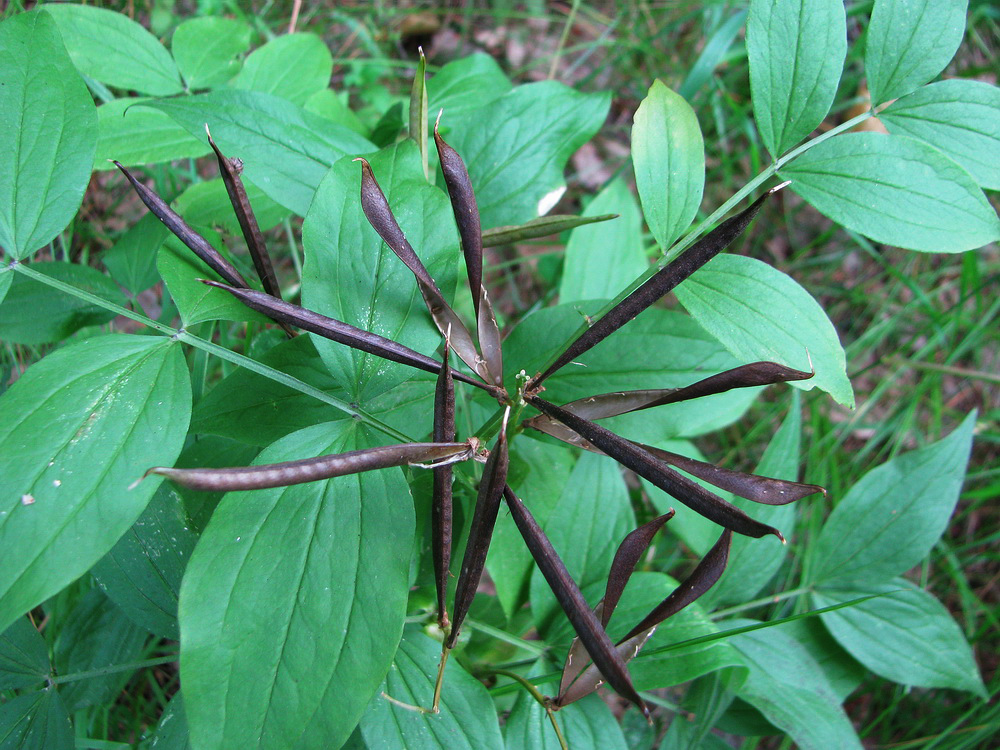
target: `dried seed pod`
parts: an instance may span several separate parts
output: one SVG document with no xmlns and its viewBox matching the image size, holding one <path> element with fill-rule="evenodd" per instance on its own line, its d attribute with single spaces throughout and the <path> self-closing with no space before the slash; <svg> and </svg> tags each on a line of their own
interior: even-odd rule
<svg viewBox="0 0 1000 750">
<path fill-rule="evenodd" d="M 360 158 L 354 160 L 362 163 L 361 202 L 363 211 L 369 222 L 386 243 L 415 276 L 419 288 L 433 320 L 443 336 L 448 336 L 453 350 L 472 370 L 488 381 L 492 380 L 484 362 L 479 355 L 471 335 L 460 318 L 448 304 L 436 284 L 404 235 L 396 220 L 367 160 Z"/>
<path fill-rule="evenodd" d="M 652 635 L 658 625 L 702 596 L 721 576 L 727 563 L 733 533 L 727 528 L 713 547 L 688 578 L 684 581 L 645 618 L 618 642 L 616 649 L 621 658 L 626 662 L 634 658 Z M 565 706 L 580 699 L 595 690 L 600 685 L 600 676 L 595 666 L 591 665 L 566 689 L 561 691 L 555 702 L 560 706 Z"/>
<path fill-rule="evenodd" d="M 742 234 L 760 209 L 765 199 L 779 188 L 775 188 L 761 196 L 745 210 L 725 221 L 647 280 L 597 321 L 567 347 L 548 368 L 529 382 L 529 388 L 535 388 L 554 372 L 574 360 L 630 321 L 690 276 Z"/>
<path fill-rule="evenodd" d="M 204 238 L 195 231 L 153 191 L 141 183 L 119 162 L 113 161 L 129 182 L 145 205 L 163 224 L 201 259 L 231 285 L 241 288 L 247 288 L 248 284 L 238 271 Z"/>
<path fill-rule="evenodd" d="M 473 457 L 473 450 L 469 443 L 453 443 L 413 443 L 385 446 L 267 465 L 212 469 L 182 469 L 156 466 L 145 473 L 165 476 L 181 486 L 197 490 L 214 491 L 231 491 L 261 489 L 293 485 L 368 471 L 406 465 L 461 461 Z"/>
<path fill-rule="evenodd" d="M 242 301 L 246 305 L 278 322 L 290 324 L 332 340 L 385 359 L 436 374 L 440 372 L 442 364 L 399 343 L 260 292 L 254 290 L 233 288 L 210 280 L 201 280 L 206 284 L 223 289 Z M 452 375 L 456 380 L 476 386 L 495 395 L 496 388 L 453 370 Z"/>
<path fill-rule="evenodd" d="M 564 424 L 596 447 L 700 514 L 726 528 L 751 537 L 760 537 L 770 533 L 784 539 L 777 529 L 754 520 L 731 504 L 668 467 L 644 448 L 613 433 L 605 428 L 532 395 L 528 400 L 543 412 Z"/>
<path fill-rule="evenodd" d="M 650 712 L 634 688 L 624 660 L 618 652 L 555 551 L 547 537 L 520 499 L 506 486 L 504 496 L 512 516 L 534 559 L 599 672 L 618 693 L 636 705 L 648 717 Z"/>
<path fill-rule="evenodd" d="M 452 468 L 450 464 L 433 469 L 432 522 L 432 550 L 437 598 L 439 627 L 446 632 L 449 626 L 446 601 L 452 542 Z M 449 349 L 446 341 L 442 367 L 438 377 L 435 393 L 433 436 L 435 442 L 451 442 L 455 440 L 455 398 L 453 381 L 449 364 Z"/>
<path fill-rule="evenodd" d="M 452 626 L 446 648 L 455 648 L 461 627 L 467 614 L 479 584 L 493 533 L 506 480 L 509 463 L 508 446 L 505 431 L 502 429 L 485 467 L 480 485 L 461 570 L 456 586 Z"/>
<path fill-rule="evenodd" d="M 272 296 L 281 298 L 280 290 L 261 230 L 256 219 L 240 176 L 243 165 L 236 160 L 225 157 L 214 141 L 206 123 L 205 128 L 209 143 L 217 157 L 222 178 L 259 278 L 265 291 Z"/>
</svg>

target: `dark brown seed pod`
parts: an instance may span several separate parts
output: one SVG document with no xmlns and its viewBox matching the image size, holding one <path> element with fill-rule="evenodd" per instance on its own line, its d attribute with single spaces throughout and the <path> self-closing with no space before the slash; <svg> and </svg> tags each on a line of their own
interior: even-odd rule
<svg viewBox="0 0 1000 750">
<path fill-rule="evenodd" d="M 529 388 L 535 388 L 553 373 L 574 360 L 630 321 L 690 276 L 742 234 L 759 211 L 765 199 L 778 188 L 766 193 L 737 215 L 726 220 L 641 285 L 573 341 L 548 368 L 529 382 Z"/>
<path fill-rule="evenodd" d="M 446 647 L 452 650 L 455 646 L 463 623 L 479 585 L 493 533 L 505 484 L 509 464 L 508 445 L 504 428 L 502 429 L 485 467 L 480 485 L 461 570 L 457 583 L 453 611 L 453 621 Z"/>
<path fill-rule="evenodd" d="M 113 161 L 129 182 L 145 205 L 163 224 L 201 259 L 231 285 L 242 288 L 247 288 L 248 284 L 238 271 L 204 238 L 196 232 L 154 192 L 140 182 L 122 165 L 117 161 Z"/>
<path fill-rule="evenodd" d="M 510 488 L 505 487 L 504 496 L 516 524 L 535 561 L 597 669 L 603 677 L 620 695 L 633 703 L 648 717 L 650 712 L 634 688 L 624 660 L 618 652 L 595 614 L 589 606 L 548 539 L 529 511 Z"/>
<path fill-rule="evenodd" d="M 213 469 L 182 469 L 156 466 L 145 473 L 165 476 L 181 486 L 203 491 L 230 491 L 262 489 L 292 485 L 385 468 L 426 463 L 455 462 L 471 458 L 474 452 L 469 443 L 410 443 L 378 447 L 268 465 Z"/>
<path fill-rule="evenodd" d="M 438 607 L 438 623 L 443 632 L 447 632 L 449 625 L 446 601 L 452 542 L 452 468 L 450 464 L 433 469 L 432 522 L 432 551 Z M 442 366 L 436 385 L 434 410 L 433 441 L 441 443 L 454 441 L 456 436 L 455 419 L 455 398 L 453 381 L 449 365 L 449 349 L 446 342 Z"/>
<path fill-rule="evenodd" d="M 394 216 L 387 200 L 376 180 L 367 160 L 359 157 L 362 166 L 361 197 L 362 208 L 368 221 L 386 243 L 414 275 L 431 317 L 443 336 L 447 336 L 455 353 L 475 372 L 486 380 L 492 381 L 484 361 L 480 356 L 471 335 L 460 318 L 448 304 L 431 276 L 405 237 Z"/>
<path fill-rule="evenodd" d="M 683 582 L 637 626 L 618 642 L 615 650 L 625 662 L 635 658 L 660 623 L 693 602 L 707 591 L 718 579 L 726 567 L 733 532 L 727 529 L 691 575 Z M 589 665 L 567 689 L 561 691 L 555 702 L 561 707 L 579 700 L 595 690 L 600 685 L 600 675 L 595 665 Z"/>
<path fill-rule="evenodd" d="M 605 629 L 638 562 L 647 549 L 653 537 L 674 514 L 672 509 L 667 514 L 660 516 L 630 532 L 618 547 L 609 574 L 604 597 L 593 611 Z M 571 645 L 566 659 L 560 684 L 559 695 L 563 694 L 587 666 L 589 657 L 585 647 L 577 637 Z"/>
<path fill-rule="evenodd" d="M 223 289 L 242 301 L 246 305 L 278 322 L 290 324 L 337 342 L 391 361 L 436 374 L 440 372 L 442 364 L 399 343 L 260 292 L 254 290 L 233 288 L 210 280 L 201 280 L 205 284 Z M 497 391 L 494 387 L 452 369 L 454 379 L 483 389 L 495 396 Z"/>
<path fill-rule="evenodd" d="M 506 245 L 522 241 L 544 237 L 570 230 L 583 225 L 611 220 L 617 218 L 619 214 L 606 214 L 591 217 L 567 215 L 550 215 L 537 218 L 523 224 L 498 227 L 482 231 L 482 244 L 483 248 Z"/>
<path fill-rule="evenodd" d="M 217 157 L 223 182 L 239 223 L 256 271 L 265 291 L 272 296 L 281 298 L 280 290 L 261 230 L 256 219 L 240 176 L 242 164 L 237 161 L 224 156 L 214 141 L 206 123 L 205 128 L 209 143 Z"/>
<path fill-rule="evenodd" d="M 528 400 L 544 413 L 563 423 L 601 451 L 618 461 L 703 516 L 724 527 L 745 535 L 758 538 L 770 533 L 784 539 L 777 529 L 754 520 L 734 506 L 691 480 L 671 469 L 642 447 L 617 435 L 603 427 L 547 402 L 533 395 Z"/>
</svg>

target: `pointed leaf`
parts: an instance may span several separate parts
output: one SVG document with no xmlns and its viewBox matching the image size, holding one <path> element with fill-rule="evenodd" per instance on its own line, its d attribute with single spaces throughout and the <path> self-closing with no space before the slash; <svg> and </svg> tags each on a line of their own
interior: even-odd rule
<svg viewBox="0 0 1000 750">
<path fill-rule="evenodd" d="M 127 489 L 141 465 L 172 462 L 180 452 L 190 417 L 190 382 L 180 347 L 164 338 L 118 334 L 88 338 L 58 350 L 30 368 L 0 399 L 0 471 L 6 491 L 0 517 L 0 544 L 6 559 L 0 579 L 0 629 L 81 575 L 106 553 L 142 512 L 159 483 L 151 481 L 132 491 Z"/>
<path fill-rule="evenodd" d="M 329 87 L 333 66 L 332 54 L 320 37 L 312 33 L 292 33 L 275 37 L 248 56 L 239 75 L 232 84 L 235 89 L 244 89 L 276 95 L 302 106 L 311 95 Z"/>
<path fill-rule="evenodd" d="M 169 233 L 165 226 L 152 214 L 147 214 L 122 234 L 113 247 L 101 254 L 101 261 L 110 272 L 114 280 L 123 286 L 134 297 L 153 286 L 159 280 L 156 265 L 158 251 Z"/>
<path fill-rule="evenodd" d="M 21 750 L 73 750 L 75 742 L 69 716 L 58 692 L 53 687 L 42 691 L 19 695 L 0 706 L 0 747 Z"/>
<path fill-rule="evenodd" d="M 470 118 L 480 113 L 483 107 L 511 90 L 512 85 L 496 60 L 488 54 L 480 52 L 450 62 L 438 70 L 427 83 L 429 111 L 434 112 L 444 109 L 448 112 L 449 120 L 459 117 Z"/>
<path fill-rule="evenodd" d="M 426 85 L 426 59 L 422 48 L 419 48 L 419 58 L 411 90 L 409 106 L 409 135 L 416 143 L 420 152 L 425 177 L 429 177 L 428 158 L 428 99 Z"/>
<path fill-rule="evenodd" d="M 409 556 L 413 541 L 414 519 L 408 487 L 399 469 L 388 469 L 287 488 L 228 494 L 222 499 L 190 562 L 181 591 L 180 618 L 183 633 L 181 670 L 193 745 L 257 748 L 280 746 L 339 747 L 351 734 L 390 665 L 403 628 L 407 600 Z M 266 449 L 257 460 L 262 463 L 365 447 L 370 439 L 360 424 L 344 421 L 301 430 Z M 253 644 L 252 648 L 231 648 L 234 643 Z"/>
<path fill-rule="evenodd" d="M 629 744 L 618 721 L 607 704 L 597 696 L 591 696 L 574 705 L 561 708 L 555 716 L 569 748 L 599 748 L 603 750 L 628 750 Z M 544 709 L 532 696 L 522 693 L 518 697 L 504 725 L 506 745 L 506 750 L 562 750 L 559 741 Z"/>
<path fill-rule="evenodd" d="M 844 4 L 839 0 L 787 0 L 778 3 L 753 2 L 750 6 L 746 32 L 752 97 L 756 122 L 768 151 L 776 158 L 810 134 L 824 120 L 833 102 L 841 76 L 847 49 L 847 24 Z"/>
<path fill-rule="evenodd" d="M 657 79 L 636 112 L 632 132 L 632 145 L 637 187 L 646 221 L 661 250 L 666 251 L 694 219 L 701 202 L 705 178 L 704 144 L 697 118 L 692 108 L 684 99 Z"/>
<path fill-rule="evenodd" d="M 193 136 L 165 113 L 144 106 L 134 106 L 149 101 L 146 97 L 122 97 L 102 104 L 97 108 L 98 136 L 93 166 L 94 171 L 115 170 L 112 158 L 127 166 L 138 166 L 165 162 L 186 158 L 198 158 L 210 152 L 209 147 Z"/>
<path fill-rule="evenodd" d="M 879 0 L 874 7 L 867 33 L 865 48 L 865 68 L 872 104 L 877 105 L 909 93 L 930 80 L 943 70 L 958 49 L 964 34 L 968 0 Z"/>
<path fill-rule="evenodd" d="M 49 242 L 64 229 L 78 209 L 89 180 L 97 136 L 97 119 L 95 107 L 86 87 L 73 68 L 56 25 L 47 10 L 38 10 L 9 17 L 0 24 L 0 67 L 4 72 L 3 85 L 0 89 L 0 121 L 7 124 L 6 146 L 0 150 L 0 246 L 13 259 L 25 258 Z M 107 13 L 127 21 L 123 15 Z"/>
<path fill-rule="evenodd" d="M 0 636 L 0 690 L 8 690 L 27 687 L 43 682 L 50 674 L 50 664 L 46 642 L 30 619 L 26 616 L 16 619 Z"/>
<path fill-rule="evenodd" d="M 636 317 L 643 311 L 682 282 L 737 238 L 747 227 L 756 215 L 770 191 L 762 196 L 742 212 L 726 220 L 645 282 L 597 321 L 567 347 L 545 371 L 532 379 L 531 385 L 536 386 L 557 370 L 574 360 Z"/>
</svg>

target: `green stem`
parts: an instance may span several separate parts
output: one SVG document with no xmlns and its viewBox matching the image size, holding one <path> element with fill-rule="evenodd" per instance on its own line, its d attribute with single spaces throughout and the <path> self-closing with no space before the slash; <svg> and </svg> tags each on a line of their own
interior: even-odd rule
<svg viewBox="0 0 1000 750">
<path fill-rule="evenodd" d="M 142 668 L 176 662 L 179 657 L 178 653 L 146 660 L 115 665 L 102 668 L 53 677 L 50 681 L 53 685 L 68 683 L 117 673 L 135 671 Z"/>
<path fill-rule="evenodd" d="M 762 184 L 772 177 L 785 165 L 807 151 L 832 137 L 852 128 L 873 116 L 873 112 L 869 111 L 848 120 L 827 132 L 807 142 L 776 160 L 732 196 L 710 215 L 691 230 L 654 264 L 638 277 L 610 302 L 601 309 L 593 319 L 599 319 L 626 298 L 635 290 L 690 246 L 703 234 Z M 587 329 L 589 324 L 585 321 L 570 338 L 565 341 L 563 345 L 553 350 L 555 353 L 538 372 L 543 372 L 561 355 L 563 351 Z"/>
<path fill-rule="evenodd" d="M 14 262 L 9 267 L 13 270 L 35 280 L 95 305 L 116 313 L 229 362 L 245 368 L 260 375 L 324 402 L 401 442 L 413 442 L 412 438 L 398 431 L 362 410 L 296 378 L 243 355 L 231 351 L 212 342 L 198 337 L 182 329 L 176 329 L 156 321 L 141 313 L 133 311 L 66 283 L 41 273 L 22 263 Z"/>
</svg>

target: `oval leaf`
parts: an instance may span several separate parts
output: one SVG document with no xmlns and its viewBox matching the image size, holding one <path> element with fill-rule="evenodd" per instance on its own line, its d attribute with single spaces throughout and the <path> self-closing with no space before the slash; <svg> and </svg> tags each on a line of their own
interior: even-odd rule
<svg viewBox="0 0 1000 750">
<path fill-rule="evenodd" d="M 126 166 L 160 163 L 185 158 L 196 158 L 207 154 L 210 149 L 177 123 L 165 113 L 136 105 L 150 100 L 143 98 L 123 97 L 103 104 L 97 109 L 98 121 L 98 139 L 93 169 L 99 171 L 112 170 L 116 167 L 108 160 L 116 160 Z"/>
<path fill-rule="evenodd" d="M 0 68 L 3 72 L 3 84 L 0 88 L 0 121 L 7 124 L 6 146 L 0 149 L 0 247 L 15 259 L 26 257 L 50 241 L 65 228 L 79 207 L 90 177 L 97 135 L 97 115 L 92 99 L 65 50 L 56 25 L 45 11 L 39 11 L 12 16 L 0 24 Z"/>
<path fill-rule="evenodd" d="M 7 690 L 26 687 L 40 683 L 49 676 L 50 666 L 47 644 L 31 620 L 27 616 L 19 618 L 0 635 L 0 689 Z"/>
<path fill-rule="evenodd" d="M 279 96 L 301 106 L 314 94 L 329 87 L 333 66 L 332 55 L 321 38 L 311 33 L 293 33 L 276 37 L 248 56 L 239 75 L 232 85 L 238 89 L 245 89 Z"/>
<path fill-rule="evenodd" d="M 705 176 L 704 142 L 696 116 L 691 105 L 657 79 L 635 114 L 632 132 L 632 153 L 638 191 L 646 221 L 662 250 L 667 250 L 693 220 L 701 203 Z"/>
<path fill-rule="evenodd" d="M 676 290 L 677 297 L 698 323 L 714 336 L 738 359 L 743 361 L 770 360 L 803 370 L 816 369 L 814 378 L 792 382 L 795 387 L 808 390 L 815 386 L 827 391 L 839 402 L 853 408 L 854 402 L 853 392 L 846 373 L 846 356 L 833 325 L 816 300 L 791 277 L 761 261 L 746 256 L 722 255 L 711 260 L 686 283 Z"/>
<path fill-rule="evenodd" d="M 935 148 L 911 138 L 868 132 L 842 134 L 818 145 L 782 169 L 780 175 L 792 180 L 792 189 L 833 220 L 878 242 L 926 252 L 960 252 L 977 248 L 1000 237 L 1000 221 L 980 189 L 966 171 Z"/>
<path fill-rule="evenodd" d="M 402 632 L 407 600 L 409 558 L 415 522 L 408 486 L 397 468 L 283 488 L 227 494 L 221 501 L 190 562 L 181 590 L 180 615 L 182 634 L 181 670 L 191 735 L 197 745 L 242 748 L 338 747 L 349 737 L 389 667 Z M 369 439 L 357 423 L 346 421 L 307 428 L 278 441 L 257 458 L 259 464 L 368 447 Z"/>
<path fill-rule="evenodd" d="M 29 369 L 0 400 L 0 476 L 4 477 L 5 494 L 0 510 L 0 546 L 5 552 L 5 564 L 0 579 L 0 627 L 57 592 L 88 569 L 114 545 L 141 513 L 158 485 L 150 481 L 131 491 L 128 486 L 149 464 L 172 463 L 181 450 L 190 417 L 190 381 L 179 346 L 166 339 L 147 336 L 112 335 L 87 339 L 57 351 Z"/>
<path fill-rule="evenodd" d="M 747 24 L 747 49 L 754 112 L 761 138 L 775 159 L 812 132 L 828 114 L 837 91 L 847 50 L 847 29 L 845 7 L 842 0 L 784 0 L 777 2 L 751 2 Z"/>
<path fill-rule="evenodd" d="M 203 17 L 189 19 L 180 24 L 174 32 L 171 43 L 171 51 L 189 90 L 219 85 L 229 80 L 239 72 L 242 63 L 235 59 L 250 47 L 251 29 L 244 21 L 220 17 Z"/>
<path fill-rule="evenodd" d="M 53 687 L 42 691 L 24 694 L 13 698 L 0 706 L 0 740 L 5 748 L 21 750 L 73 750 L 75 742 L 69 716 L 58 692 Z"/>
<path fill-rule="evenodd" d="M 865 46 L 865 68 L 872 104 L 877 105 L 908 93 L 930 80 L 943 70 L 958 49 L 964 35 L 968 0 L 877 0 L 873 9 Z"/>
</svg>

